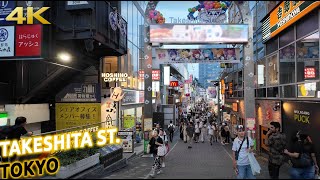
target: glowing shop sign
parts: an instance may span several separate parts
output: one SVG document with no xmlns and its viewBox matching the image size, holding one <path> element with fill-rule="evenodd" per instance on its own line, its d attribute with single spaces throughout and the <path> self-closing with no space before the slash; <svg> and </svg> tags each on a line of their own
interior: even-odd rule
<svg viewBox="0 0 320 180">
<path fill-rule="evenodd" d="M 126 82 L 128 77 L 128 73 L 102 73 L 101 76 L 103 78 L 104 82 L 114 82 L 112 81 Z"/>
</svg>

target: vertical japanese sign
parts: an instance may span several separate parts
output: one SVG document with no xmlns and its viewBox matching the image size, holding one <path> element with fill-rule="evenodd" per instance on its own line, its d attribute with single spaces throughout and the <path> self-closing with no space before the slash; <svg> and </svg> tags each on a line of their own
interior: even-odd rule
<svg viewBox="0 0 320 180">
<path fill-rule="evenodd" d="M 41 52 L 42 34 L 42 25 L 38 24 L 34 25 L 24 25 L 16 26 L 16 46 L 15 44 L 16 50 L 16 56 L 41 56 Z"/>
<path fill-rule="evenodd" d="M 106 122 L 106 128 L 113 128 L 117 127 L 116 121 L 117 117 L 117 103 L 113 101 L 109 98 L 102 98 L 101 101 L 101 118 L 102 122 Z"/>
<path fill-rule="evenodd" d="M 14 23 L 10 21 L 6 21 L 5 18 L 12 12 L 15 7 L 15 2 L 17 1 L 0 1 L 0 25 L 10 25 Z"/>
<path fill-rule="evenodd" d="M 100 112 L 100 103 L 56 103 L 56 130 L 59 130 L 78 126 L 82 126 L 84 125 L 97 123 L 101 122 L 100 117 L 101 119 Z"/>
<path fill-rule="evenodd" d="M 0 57 L 10 57 L 14 56 L 14 26 L 0 26 Z"/>
</svg>

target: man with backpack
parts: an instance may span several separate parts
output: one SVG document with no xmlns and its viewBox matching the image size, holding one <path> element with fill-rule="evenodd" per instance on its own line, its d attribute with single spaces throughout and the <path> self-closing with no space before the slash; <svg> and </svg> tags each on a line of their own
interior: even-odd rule
<svg viewBox="0 0 320 180">
<path fill-rule="evenodd" d="M 170 142 L 172 142 L 175 129 L 175 127 L 172 122 L 172 120 L 171 120 L 169 125 L 168 126 L 169 135 L 170 139 Z"/>
</svg>

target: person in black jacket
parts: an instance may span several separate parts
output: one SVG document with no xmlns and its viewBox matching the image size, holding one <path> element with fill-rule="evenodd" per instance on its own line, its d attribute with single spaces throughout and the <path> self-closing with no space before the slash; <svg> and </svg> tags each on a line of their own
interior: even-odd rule
<svg viewBox="0 0 320 180">
<path fill-rule="evenodd" d="M 161 171 L 161 166 L 160 157 L 156 154 L 158 154 L 158 147 L 164 144 L 163 140 L 162 139 L 158 134 L 156 130 L 155 129 L 152 133 L 153 137 L 151 139 L 149 143 L 150 145 L 150 153 L 152 153 L 154 158 L 154 162 L 152 166 L 152 171 L 150 175 L 150 176 L 154 177 L 155 173 L 159 174 L 163 171 Z"/>
<path fill-rule="evenodd" d="M 319 168 L 317 164 L 315 153 L 314 146 L 309 135 L 301 133 L 298 131 L 294 140 L 293 138 L 293 146 L 290 151 L 292 152 L 290 152 L 286 149 L 285 148 L 284 153 L 288 155 L 291 158 L 292 166 L 290 170 L 290 175 L 292 179 L 314 179 L 315 177 L 315 171 L 317 175 L 319 172 Z"/>
</svg>

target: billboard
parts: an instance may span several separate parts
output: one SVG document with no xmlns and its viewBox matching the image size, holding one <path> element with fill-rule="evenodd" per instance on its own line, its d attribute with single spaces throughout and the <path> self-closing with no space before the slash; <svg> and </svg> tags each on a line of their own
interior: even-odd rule
<svg viewBox="0 0 320 180">
<path fill-rule="evenodd" d="M 209 43 L 244 43 L 248 42 L 248 24 L 238 24 L 228 25 L 224 24 L 222 25 L 194 24 L 162 24 L 160 25 L 150 25 L 150 43 L 171 43 L 178 44 L 176 43 L 182 44 L 186 43 L 190 44 L 195 43 L 202 43 L 200 44 Z"/>
<path fill-rule="evenodd" d="M 14 23 L 10 21 L 6 21 L 5 18 L 15 9 L 16 5 L 16 1 L 0 1 L 0 25 L 10 25 L 14 24 Z"/>
<path fill-rule="evenodd" d="M 240 49 L 236 48 L 213 48 L 209 49 L 156 49 L 156 60 L 160 61 L 160 63 L 166 63 L 164 64 L 171 63 L 214 63 L 218 62 L 225 63 L 240 63 Z"/>
<path fill-rule="evenodd" d="M 74 127 L 80 126 L 97 123 L 101 122 L 101 104 L 99 103 L 56 103 L 56 130 L 60 130 L 69 128 Z"/>
</svg>

